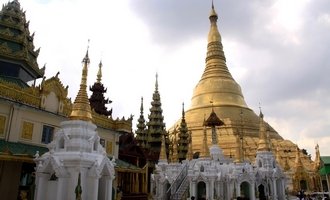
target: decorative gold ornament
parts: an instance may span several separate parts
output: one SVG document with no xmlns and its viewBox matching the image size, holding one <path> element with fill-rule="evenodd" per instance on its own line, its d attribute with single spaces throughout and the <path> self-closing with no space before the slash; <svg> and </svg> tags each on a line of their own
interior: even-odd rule
<svg viewBox="0 0 330 200">
<path fill-rule="evenodd" d="M 32 140 L 33 132 L 34 124 L 30 122 L 24 121 L 22 126 L 22 130 L 21 137 L 25 139 Z"/>
</svg>

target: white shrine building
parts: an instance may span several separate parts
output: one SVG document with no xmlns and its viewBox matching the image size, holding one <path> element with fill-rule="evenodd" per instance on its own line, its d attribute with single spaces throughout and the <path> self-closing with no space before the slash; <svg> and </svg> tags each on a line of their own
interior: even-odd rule
<svg viewBox="0 0 330 200">
<path fill-rule="evenodd" d="M 216 126 L 221 126 L 223 123 L 212 110 L 210 117 L 205 122 L 205 126 L 211 127 L 212 133 L 212 144 L 208 152 L 207 143 L 207 128 L 204 129 L 203 144 L 202 151 L 198 159 L 185 160 L 181 163 L 177 162 L 168 163 L 166 156 L 164 138 L 162 142 L 162 148 L 159 162 L 151 178 L 151 190 L 153 199 L 191 199 L 192 196 L 196 199 L 219 200 L 246 199 L 252 200 L 259 199 L 263 199 L 282 200 L 286 199 L 285 188 L 286 190 L 286 177 L 283 171 L 276 162 L 274 154 L 270 150 L 270 145 L 265 124 L 262 113 L 260 111 L 260 123 L 258 148 L 255 163 L 251 163 L 243 160 L 242 152 L 242 148 L 237 149 L 236 153 L 240 154 L 237 160 L 233 160 L 224 156 L 217 140 Z M 192 144 L 190 143 L 189 149 L 191 149 Z"/>
<path fill-rule="evenodd" d="M 65 121 L 60 124 L 60 128 L 57 132 L 53 141 L 48 145 L 49 151 L 40 157 L 36 154 L 36 179 L 35 200 L 91 200 L 112 200 L 112 183 L 115 176 L 114 168 L 115 164 L 114 160 L 109 160 L 104 148 L 100 145 L 100 138 L 96 130 L 97 127 L 92 122 L 91 108 L 89 103 L 86 89 L 87 87 L 87 75 L 89 62 L 88 51 L 83 61 L 82 77 L 79 91 L 73 105 L 69 121 Z"/>
</svg>

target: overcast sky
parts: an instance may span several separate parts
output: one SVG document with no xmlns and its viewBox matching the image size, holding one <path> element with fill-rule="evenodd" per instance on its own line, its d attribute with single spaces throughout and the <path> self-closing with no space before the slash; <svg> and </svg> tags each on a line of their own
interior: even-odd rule
<svg viewBox="0 0 330 200">
<path fill-rule="evenodd" d="M 128 117 L 133 114 L 135 124 L 139 115 L 140 97 L 144 96 L 145 119 L 149 113 L 151 98 L 155 88 L 155 74 L 159 73 L 159 88 L 165 121 L 168 127 L 181 117 L 181 105 L 184 101 L 188 110 L 192 93 L 204 70 L 208 31 L 210 26 L 208 18 L 212 0 L 59 0 L 20 0 L 21 5 L 30 21 L 30 33 L 36 32 L 34 44 L 41 49 L 38 61 L 40 68 L 46 63 L 46 77 L 50 78 L 60 71 L 60 78 L 65 86 L 69 84 L 69 95 L 74 99 L 78 90 L 81 74 L 81 63 L 86 51 L 88 38 L 91 41 L 89 50 L 91 62 L 88 81 L 91 86 L 95 81 L 99 61 L 103 62 L 103 83 L 108 89 L 106 96 L 112 99 L 113 117 Z M 213 0 L 219 17 L 218 26 L 222 37 L 228 68 L 241 87 L 247 103 L 258 114 L 259 101 L 266 119 L 278 132 L 281 136 L 294 142 L 314 156 L 316 142 L 320 145 L 321 155 L 330 155 L 330 77 L 330 0 Z M 0 0 L 1 4 L 8 1 Z"/>
</svg>

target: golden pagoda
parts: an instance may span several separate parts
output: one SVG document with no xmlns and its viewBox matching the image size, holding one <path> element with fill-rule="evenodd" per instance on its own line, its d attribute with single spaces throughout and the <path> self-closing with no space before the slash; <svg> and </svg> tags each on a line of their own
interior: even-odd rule
<svg viewBox="0 0 330 200">
<path fill-rule="evenodd" d="M 303 153 L 296 148 L 296 144 L 288 140 L 283 139 L 262 117 L 260 118 L 246 103 L 240 86 L 235 80 L 231 74 L 227 66 L 220 33 L 217 24 L 218 17 L 212 2 L 212 8 L 209 16 L 210 26 L 205 63 L 205 68 L 201 78 L 194 89 L 190 107 L 185 113 L 186 122 L 189 130 L 192 133 L 193 153 L 199 153 L 203 157 L 206 152 L 205 145 L 205 141 L 211 146 L 211 140 L 205 138 L 204 116 L 209 113 L 214 111 L 225 124 L 217 129 L 218 139 L 218 143 L 222 149 L 225 156 L 232 158 L 237 162 L 247 161 L 251 162 L 255 161 L 255 158 L 258 148 L 269 148 L 274 154 L 278 154 L 279 162 L 283 169 L 287 164 L 291 170 L 295 171 L 295 161 L 296 153 L 300 154 L 306 172 L 313 176 L 318 172 L 314 170 L 314 164 L 309 155 Z M 308 182 L 306 190 L 313 190 L 317 187 L 312 180 L 305 180 Z M 260 141 L 259 132 L 261 122 L 262 124 L 263 140 Z M 179 119 L 172 127 L 180 123 Z M 289 189 L 293 190 L 292 184 Z M 174 128 L 170 128 L 170 132 Z"/>
</svg>

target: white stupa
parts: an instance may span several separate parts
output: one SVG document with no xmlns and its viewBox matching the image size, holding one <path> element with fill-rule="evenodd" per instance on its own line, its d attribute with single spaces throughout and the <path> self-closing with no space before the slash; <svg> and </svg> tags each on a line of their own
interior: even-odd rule
<svg viewBox="0 0 330 200">
<path fill-rule="evenodd" d="M 49 151 L 40 157 L 37 156 L 35 160 L 36 164 L 36 179 L 35 200 L 74 200 L 78 199 L 85 200 L 112 200 L 112 183 L 115 176 L 114 168 L 115 164 L 114 160 L 110 161 L 100 143 L 100 138 L 95 130 L 97 127 L 92 122 L 91 108 L 89 102 L 86 89 L 87 87 L 87 77 L 89 61 L 88 50 L 83 60 L 83 64 L 82 77 L 79 91 L 75 100 L 70 117 L 70 121 L 65 121 L 60 124 L 60 129 L 56 132 L 54 140 L 48 145 Z"/>
</svg>

